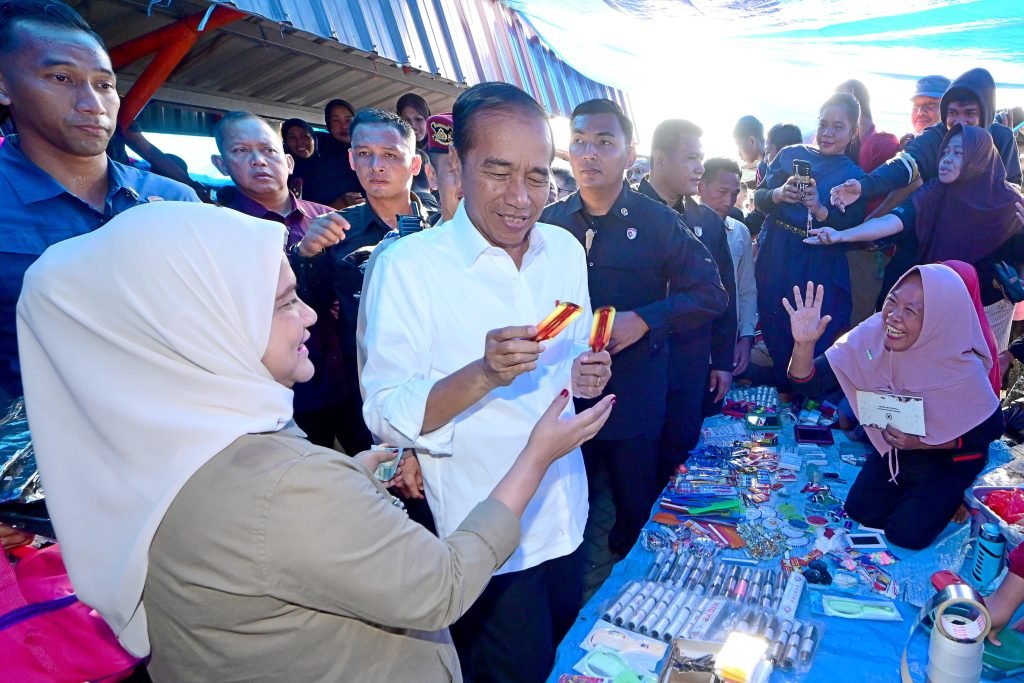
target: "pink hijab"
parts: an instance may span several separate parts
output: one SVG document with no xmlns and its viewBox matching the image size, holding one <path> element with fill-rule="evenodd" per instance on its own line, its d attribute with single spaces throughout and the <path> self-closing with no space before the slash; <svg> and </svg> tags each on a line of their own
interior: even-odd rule
<svg viewBox="0 0 1024 683">
<path fill-rule="evenodd" d="M 988 347 L 991 358 L 998 359 L 998 353 L 995 338 L 990 326 L 981 301 L 979 280 L 976 269 L 971 265 L 965 262 L 956 260 L 948 260 L 941 263 L 951 268 L 959 275 L 966 285 L 979 320 L 980 325 Z M 997 397 L 1001 388 L 1001 378 L 999 364 L 995 359 L 989 370 L 989 380 Z"/>
<path fill-rule="evenodd" d="M 858 414 L 856 390 L 924 397 L 926 434 L 921 441 L 931 445 L 945 443 L 961 436 L 991 417 L 999 403 L 987 375 L 994 362 L 969 293 L 961 277 L 950 267 L 938 263 L 914 267 L 898 281 L 894 289 L 912 272 L 920 273 L 924 291 L 923 324 L 920 336 L 913 346 L 902 352 L 888 351 L 884 345 L 884 323 L 881 313 L 876 313 L 838 340 L 825 354 L 856 414 Z M 892 449 L 883 438 L 879 429 L 865 426 L 868 437 L 879 452 L 886 456 Z M 898 474 L 898 462 L 893 478 Z"/>
</svg>

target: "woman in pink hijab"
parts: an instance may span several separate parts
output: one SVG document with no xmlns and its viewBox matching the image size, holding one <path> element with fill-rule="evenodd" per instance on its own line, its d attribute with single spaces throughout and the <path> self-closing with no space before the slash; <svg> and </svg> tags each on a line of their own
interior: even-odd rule
<svg viewBox="0 0 1024 683">
<path fill-rule="evenodd" d="M 996 341 L 987 317 L 985 314 L 980 292 L 980 283 L 977 271 L 972 265 L 963 261 L 955 260 L 947 260 L 942 263 L 952 269 L 960 276 L 968 290 L 973 305 L 978 316 L 980 325 L 993 362 L 989 370 L 989 377 L 993 390 L 998 398 L 1001 388 L 1001 378 Z"/>
<path fill-rule="evenodd" d="M 921 549 L 932 543 L 957 511 L 967 487 L 971 485 L 986 463 L 989 442 L 1000 437 L 1003 425 L 999 403 L 988 376 L 994 360 L 966 285 L 954 270 L 939 263 L 912 268 L 891 288 L 881 311 L 857 326 L 816 359 L 813 355 L 814 345 L 829 321 L 819 315 L 824 289 L 809 282 L 805 297 L 794 288 L 795 307 L 785 300 L 795 342 L 788 373 L 801 394 L 815 395 L 841 387 L 859 419 L 858 391 L 919 397 L 924 400 L 924 436 L 903 433 L 890 424 L 883 428 L 864 426 L 870 441 L 882 456 L 869 458 L 853 485 L 844 507 L 848 515 L 860 524 L 883 529 L 890 543 L 909 549 Z"/>
</svg>

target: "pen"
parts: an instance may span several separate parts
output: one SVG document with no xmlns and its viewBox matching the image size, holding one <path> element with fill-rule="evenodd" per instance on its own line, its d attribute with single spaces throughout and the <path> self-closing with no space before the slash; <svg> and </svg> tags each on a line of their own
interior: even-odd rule
<svg viewBox="0 0 1024 683">
<path fill-rule="evenodd" d="M 749 585 L 749 581 L 751 573 L 751 569 L 745 569 L 736 588 L 736 592 L 734 597 L 738 600 L 742 601 L 746 594 Z"/>
<path fill-rule="evenodd" d="M 666 590 L 660 601 L 649 613 L 646 618 L 638 627 L 638 632 L 645 635 L 658 621 L 666 611 L 669 605 L 675 597 L 675 592 L 671 590 Z"/>
<path fill-rule="evenodd" d="M 756 605 L 760 598 L 762 574 L 761 570 L 757 570 L 754 574 L 752 579 L 748 593 L 748 601 Z"/>
<path fill-rule="evenodd" d="M 785 648 L 791 632 L 793 629 L 793 622 L 787 619 L 782 619 L 777 630 L 777 638 L 774 646 L 772 650 L 772 660 L 779 664 L 785 652 Z"/>
<path fill-rule="evenodd" d="M 738 565 L 730 572 L 727 584 L 726 592 L 731 596 L 733 594 L 737 584 L 740 569 Z"/>
<path fill-rule="evenodd" d="M 739 614 L 734 629 L 735 630 L 742 633 L 750 633 L 750 621 L 751 615 L 750 608 L 744 608 Z"/>
<path fill-rule="evenodd" d="M 639 581 L 632 581 L 626 588 L 620 596 L 603 614 L 602 619 L 611 622 L 625 606 L 636 594 L 641 589 L 642 585 Z"/>
<path fill-rule="evenodd" d="M 648 581 L 653 581 L 657 577 L 661 570 L 661 566 L 667 558 L 667 551 L 661 549 L 656 555 L 653 563 L 648 573 L 647 578 Z"/>
<path fill-rule="evenodd" d="M 797 660 L 801 639 L 800 633 L 798 628 L 794 627 L 791 635 L 786 646 L 786 653 L 784 658 L 781 663 L 781 668 L 786 669 L 792 669 Z"/>
<path fill-rule="evenodd" d="M 651 637 L 660 639 L 665 632 L 669 627 L 675 617 L 679 612 L 686 601 L 691 596 L 680 590 L 669 604 L 661 618 L 651 630 L 650 633 Z"/>
<path fill-rule="evenodd" d="M 613 623 L 620 626 L 624 624 L 626 620 L 632 616 L 640 605 L 644 602 L 654 589 L 654 584 L 650 583 L 646 583 L 641 590 L 637 592 L 622 611 L 614 618 Z"/>
<path fill-rule="evenodd" d="M 710 558 L 702 558 L 698 563 L 690 577 L 690 582 L 693 587 L 700 583 L 706 583 L 706 579 L 708 578 L 713 562 Z"/>
<path fill-rule="evenodd" d="M 687 637 L 699 619 L 701 615 L 707 608 L 711 601 L 711 597 L 706 597 L 698 604 L 700 605 L 692 610 L 686 622 L 679 632 L 679 635 L 683 637 Z"/>
<path fill-rule="evenodd" d="M 725 565 L 721 565 L 715 574 L 709 590 L 711 594 L 717 594 L 721 588 L 725 580 L 725 575 L 726 569 Z"/>
<path fill-rule="evenodd" d="M 678 569 L 678 573 L 672 579 L 672 583 L 679 585 L 684 584 L 689 575 L 692 571 L 697 561 L 696 555 L 690 555 L 685 564 L 684 564 Z"/>
<path fill-rule="evenodd" d="M 666 580 L 671 574 L 679 560 L 680 556 L 677 552 L 662 565 L 661 569 L 659 572 L 657 580 L 660 582 Z"/>
<path fill-rule="evenodd" d="M 774 600 L 772 587 L 774 577 L 770 571 L 768 576 L 765 579 L 762 588 L 761 606 L 765 611 L 769 611 Z"/>
<path fill-rule="evenodd" d="M 669 626 L 665 627 L 662 632 L 662 640 L 670 641 L 679 634 L 683 626 L 687 621 L 695 606 L 701 598 L 701 594 L 697 592 L 690 593 L 678 612 L 673 618 Z"/>
<path fill-rule="evenodd" d="M 815 644 L 815 630 L 813 625 L 807 624 L 804 628 L 802 641 L 799 650 L 800 663 L 809 663 L 811 658 Z"/>
<path fill-rule="evenodd" d="M 664 594 L 666 590 L 664 586 L 658 586 L 654 591 L 629 618 L 625 623 L 626 627 L 630 630 L 636 630 L 638 626 L 646 617 L 650 610 L 653 609 Z"/>
</svg>

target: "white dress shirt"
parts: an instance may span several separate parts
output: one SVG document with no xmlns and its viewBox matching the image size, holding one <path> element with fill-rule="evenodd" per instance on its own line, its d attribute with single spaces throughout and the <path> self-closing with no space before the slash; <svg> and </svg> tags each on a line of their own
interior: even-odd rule
<svg viewBox="0 0 1024 683">
<path fill-rule="evenodd" d="M 727 240 L 734 266 L 737 295 L 738 338 L 754 336 L 758 320 L 757 297 L 752 241 L 748 228 L 741 222 L 727 215 L 725 221 L 727 232 Z"/>
<path fill-rule="evenodd" d="M 472 224 L 462 205 L 452 220 L 431 230 L 406 237 L 381 254 L 364 294 L 368 314 L 365 340 L 367 359 L 361 378 L 365 398 L 363 413 L 369 430 L 389 444 L 417 448 L 427 497 L 441 538 L 449 536 L 506 473 L 526 443 L 533 427 L 554 398 L 571 383 L 572 361 L 588 347 L 591 318 L 584 249 L 565 229 L 539 223 L 533 228 L 520 270 L 503 249 L 490 245 Z M 483 356 L 486 332 L 511 325 L 535 325 L 550 313 L 557 300 L 576 302 L 585 310 L 560 336 L 546 342 L 536 370 L 517 377 L 509 386 L 496 389 L 452 421 L 427 435 L 421 433 L 428 395 L 436 382 Z M 581 453 L 578 448 L 551 466 L 522 517 L 522 544 L 497 573 L 519 571 L 572 552 L 580 545 L 588 513 L 587 482 Z M 573 414 L 571 402 L 564 414 Z"/>
</svg>

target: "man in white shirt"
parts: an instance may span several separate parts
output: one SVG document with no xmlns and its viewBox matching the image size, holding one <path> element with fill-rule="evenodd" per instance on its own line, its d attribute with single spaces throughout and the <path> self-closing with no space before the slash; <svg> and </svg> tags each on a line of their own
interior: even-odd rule
<svg viewBox="0 0 1024 683">
<path fill-rule="evenodd" d="M 446 537 L 509 469 L 550 400 L 566 388 L 579 397 L 599 397 L 610 378 L 610 355 L 587 350 L 591 320 L 584 250 L 565 230 L 537 222 L 547 197 L 554 146 L 544 110 L 528 95 L 507 83 L 483 83 L 464 92 L 454 104 L 454 141 L 449 155 L 453 173 L 460 178 L 464 199 L 453 219 L 434 229 L 406 237 L 381 255 L 365 293 L 368 316 L 365 340 L 368 355 L 361 379 L 365 395 L 364 416 L 370 431 L 391 444 L 416 448 L 431 509 L 440 535 Z M 466 681 L 543 681 L 553 665 L 555 647 L 576 617 L 582 593 L 582 564 L 579 549 L 588 511 L 585 471 L 579 449 L 552 465 L 522 518 L 522 543 L 490 583 L 478 601 L 452 629 Z M 572 301 L 585 311 L 559 335 L 541 344 L 529 340 L 557 301 Z"/>
<path fill-rule="evenodd" d="M 747 370 L 750 362 L 751 350 L 758 318 L 756 284 L 754 270 L 754 259 L 751 236 L 747 226 L 728 215 L 729 209 L 733 207 L 740 190 L 741 169 L 735 161 L 723 158 L 714 158 L 704 162 L 704 173 L 698 187 L 701 203 L 718 213 L 725 221 L 727 233 L 727 241 L 734 266 L 737 302 L 737 340 L 735 350 L 733 375 L 738 376 Z"/>
</svg>

